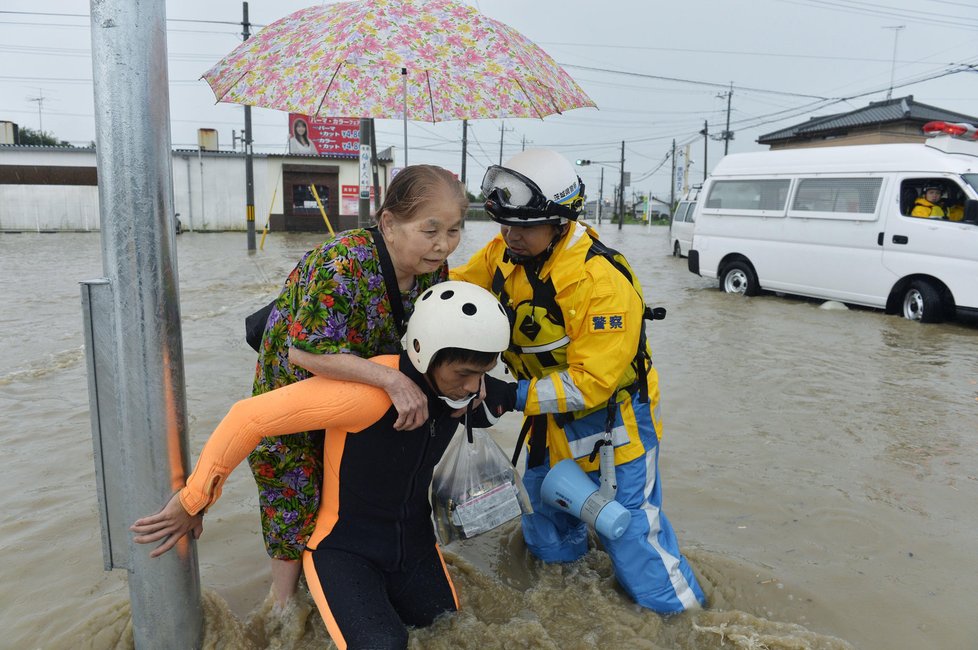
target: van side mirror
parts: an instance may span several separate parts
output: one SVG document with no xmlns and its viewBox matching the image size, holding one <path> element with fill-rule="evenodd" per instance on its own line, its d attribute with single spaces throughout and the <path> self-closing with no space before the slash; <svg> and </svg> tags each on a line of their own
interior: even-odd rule
<svg viewBox="0 0 978 650">
<path fill-rule="evenodd" d="M 964 216 L 962 221 L 967 223 L 978 224 L 978 200 L 973 199 L 969 199 L 965 201 L 964 212 Z"/>
</svg>

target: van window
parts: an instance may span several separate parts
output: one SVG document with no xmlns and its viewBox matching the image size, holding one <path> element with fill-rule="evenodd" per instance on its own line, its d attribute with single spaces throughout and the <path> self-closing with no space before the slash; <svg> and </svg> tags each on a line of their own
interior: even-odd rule
<svg viewBox="0 0 978 650">
<path fill-rule="evenodd" d="M 684 221 L 689 223 L 693 223 L 695 221 L 694 217 L 696 202 L 690 202 L 688 208 L 688 209 L 685 215 Z"/>
<path fill-rule="evenodd" d="M 963 174 L 962 177 L 971 188 L 978 192 L 978 174 Z"/>
<path fill-rule="evenodd" d="M 900 206 L 900 212 L 905 216 L 925 217 L 949 219 L 953 221 L 960 221 L 963 216 L 964 202 L 968 198 L 963 188 L 953 180 L 941 177 L 916 177 L 906 179 L 901 183 Z M 938 208 L 933 208 L 933 204 L 927 201 L 925 192 L 929 188 L 937 188 L 941 191 L 937 202 Z M 963 178 L 966 182 L 970 182 L 968 177 L 976 178 L 975 174 L 963 174 Z"/>
<path fill-rule="evenodd" d="M 801 179 L 792 204 L 792 210 L 806 212 L 847 213 L 874 214 L 876 210 L 883 178 L 817 178 L 815 179 Z"/>
<path fill-rule="evenodd" d="M 707 198 L 706 207 L 712 209 L 768 211 L 784 211 L 790 183 L 789 179 L 752 179 L 750 180 L 722 180 L 714 183 Z"/>
<path fill-rule="evenodd" d="M 686 212 L 689 207 L 689 203 L 685 202 L 680 202 L 678 206 L 674 215 L 673 221 L 677 223 L 679 222 L 683 222 L 685 217 Z"/>
</svg>

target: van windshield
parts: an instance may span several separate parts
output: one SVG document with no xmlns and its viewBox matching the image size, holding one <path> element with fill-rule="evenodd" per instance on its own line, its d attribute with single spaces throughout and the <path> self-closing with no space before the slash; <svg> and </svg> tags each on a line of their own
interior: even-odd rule
<svg viewBox="0 0 978 650">
<path fill-rule="evenodd" d="M 967 184 L 978 194 L 978 174 L 971 173 L 973 174 L 962 174 L 962 177 Z"/>
</svg>

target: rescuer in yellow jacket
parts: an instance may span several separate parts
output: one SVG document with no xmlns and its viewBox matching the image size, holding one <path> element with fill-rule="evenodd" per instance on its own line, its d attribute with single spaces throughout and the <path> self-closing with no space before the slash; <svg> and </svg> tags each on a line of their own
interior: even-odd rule
<svg viewBox="0 0 978 650">
<path fill-rule="evenodd" d="M 943 191 L 942 187 L 934 186 L 929 186 L 924 188 L 923 195 L 917 198 L 914 203 L 914 206 L 911 212 L 911 216 L 929 218 L 947 218 L 948 214 L 941 202 Z"/>
<path fill-rule="evenodd" d="M 524 412 L 530 432 L 525 481 L 535 513 L 523 517 L 524 538 L 532 553 L 548 563 L 578 560 L 587 550 L 586 524 L 541 501 L 540 486 L 551 466 L 570 457 L 598 483 L 598 447 L 610 428 L 614 451 L 618 501 L 632 513 L 626 533 L 616 541 L 601 537 L 620 583 L 640 605 L 661 613 L 673 613 L 700 606 L 705 598 L 662 510 L 660 481 L 657 476 L 658 442 L 661 432 L 658 383 L 644 332 L 646 306 L 638 283 L 623 257 L 600 243 L 594 230 L 576 220 L 584 200 L 584 187 L 570 162 L 551 150 L 528 150 L 488 170 L 481 186 L 490 218 L 501 224 L 501 233 L 450 275 L 488 288 L 506 309 L 512 324 L 512 344 L 502 357 L 518 381 L 516 408 Z"/>
</svg>

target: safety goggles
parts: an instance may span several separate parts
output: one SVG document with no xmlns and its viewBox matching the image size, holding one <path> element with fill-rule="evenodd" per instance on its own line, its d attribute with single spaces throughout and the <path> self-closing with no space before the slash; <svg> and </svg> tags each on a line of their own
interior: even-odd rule
<svg viewBox="0 0 978 650">
<path fill-rule="evenodd" d="M 497 165 L 493 165 L 488 168 L 483 180 L 481 188 L 486 201 L 486 209 L 500 220 L 514 220 L 519 225 L 530 225 L 555 222 L 562 218 L 572 220 L 577 218 L 579 206 L 577 202 L 568 205 L 560 204 L 548 199 L 534 181 L 516 171 Z M 583 183 L 578 179 L 580 186 L 580 195 L 583 196 Z"/>
</svg>

